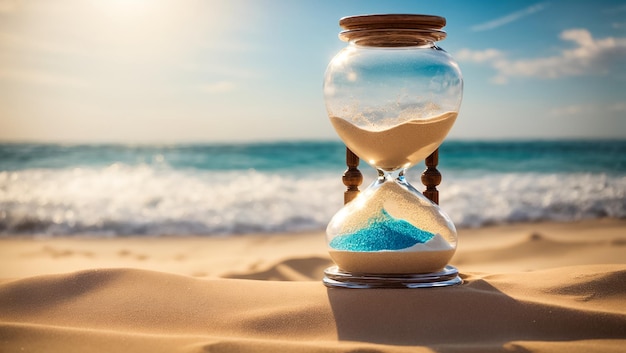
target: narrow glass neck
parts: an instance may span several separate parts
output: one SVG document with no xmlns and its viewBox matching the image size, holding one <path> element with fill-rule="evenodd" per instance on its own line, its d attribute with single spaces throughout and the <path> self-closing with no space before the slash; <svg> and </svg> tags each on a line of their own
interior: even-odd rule
<svg viewBox="0 0 626 353">
<path fill-rule="evenodd" d="M 376 188 L 381 186 L 386 183 L 394 183 L 398 184 L 403 188 L 409 192 L 414 194 L 421 198 L 426 199 L 420 191 L 416 189 L 407 181 L 405 176 L 406 168 L 402 168 L 392 171 L 386 171 L 378 169 L 378 177 L 373 183 L 370 187 Z"/>
<path fill-rule="evenodd" d="M 377 169 L 378 175 L 378 182 L 380 183 L 388 181 L 398 181 L 404 183 L 406 182 L 405 177 L 406 168 L 401 168 L 392 171 L 388 171 L 380 169 Z"/>
</svg>

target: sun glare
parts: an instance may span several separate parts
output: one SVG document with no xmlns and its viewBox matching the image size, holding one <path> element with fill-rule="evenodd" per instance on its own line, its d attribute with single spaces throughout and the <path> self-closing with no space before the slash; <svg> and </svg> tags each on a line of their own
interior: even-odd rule
<svg viewBox="0 0 626 353">
<path fill-rule="evenodd" d="M 167 47 L 175 46 L 180 39 L 189 37 L 184 32 L 187 28 L 186 24 L 190 16 L 194 16 L 193 12 L 188 3 L 184 2 L 152 0 L 92 0 L 92 10 L 87 15 L 89 19 L 95 22 L 90 25 L 98 39 L 108 48 L 115 52 L 119 52 L 129 56 L 137 56 L 144 52 L 154 55 Z"/>
</svg>

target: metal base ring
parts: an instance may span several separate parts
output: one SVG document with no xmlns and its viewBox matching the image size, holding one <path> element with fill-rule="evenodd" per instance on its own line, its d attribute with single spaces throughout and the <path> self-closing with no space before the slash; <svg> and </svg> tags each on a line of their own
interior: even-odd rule
<svg viewBox="0 0 626 353">
<path fill-rule="evenodd" d="M 462 280 L 458 275 L 458 270 L 452 266 L 448 265 L 440 271 L 431 273 L 407 274 L 375 274 L 353 273 L 347 272 L 340 269 L 336 266 L 331 266 L 324 271 L 325 275 L 323 282 L 325 286 L 332 288 L 336 287 L 341 288 L 361 289 L 374 288 L 427 288 L 451 286 L 461 284 Z"/>
</svg>

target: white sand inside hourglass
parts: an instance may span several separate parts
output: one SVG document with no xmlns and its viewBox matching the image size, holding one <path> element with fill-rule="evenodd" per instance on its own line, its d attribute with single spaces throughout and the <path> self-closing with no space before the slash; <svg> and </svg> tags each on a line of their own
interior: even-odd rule
<svg viewBox="0 0 626 353">
<path fill-rule="evenodd" d="M 355 252 L 330 250 L 329 254 L 335 263 L 343 270 L 355 273 L 386 274 L 409 274 L 437 272 L 444 268 L 452 257 L 455 251 L 453 248 L 449 250 L 431 251 L 390 251 L 368 252 Z"/>
<path fill-rule="evenodd" d="M 370 130 L 359 127 L 342 118 L 332 117 L 330 119 L 336 131 L 347 146 L 358 156 L 372 165 L 388 171 L 411 166 L 425 158 L 439 146 L 453 125 L 458 114 L 457 112 L 447 112 L 437 116 L 426 119 L 416 119 L 382 130 Z"/>
</svg>

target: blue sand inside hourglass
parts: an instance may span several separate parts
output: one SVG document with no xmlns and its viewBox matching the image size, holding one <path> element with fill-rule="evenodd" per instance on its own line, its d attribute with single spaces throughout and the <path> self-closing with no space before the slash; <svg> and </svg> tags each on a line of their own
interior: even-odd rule
<svg viewBox="0 0 626 353">
<path fill-rule="evenodd" d="M 367 226 L 354 232 L 335 237 L 329 244 L 333 249 L 340 250 L 368 252 L 386 250 L 398 250 L 407 248 L 419 243 L 425 243 L 433 238 L 435 234 L 418 228 L 406 221 L 394 218 L 383 208 L 380 213 L 369 220 Z"/>
</svg>

